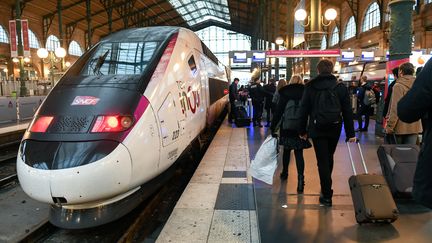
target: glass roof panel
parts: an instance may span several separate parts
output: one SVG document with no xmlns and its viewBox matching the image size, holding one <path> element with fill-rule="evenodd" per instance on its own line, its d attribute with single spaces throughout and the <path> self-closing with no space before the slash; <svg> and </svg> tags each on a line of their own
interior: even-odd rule
<svg viewBox="0 0 432 243">
<path fill-rule="evenodd" d="M 201 22 L 208 20 L 214 20 L 231 25 L 228 4 L 227 0 L 168 0 L 171 4 L 183 18 L 187 22 L 190 27 Z"/>
</svg>

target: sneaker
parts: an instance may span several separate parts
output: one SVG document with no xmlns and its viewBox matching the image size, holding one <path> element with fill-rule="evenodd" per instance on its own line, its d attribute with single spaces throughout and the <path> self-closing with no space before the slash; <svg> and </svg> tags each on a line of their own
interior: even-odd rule
<svg viewBox="0 0 432 243">
<path fill-rule="evenodd" d="M 288 173 L 287 172 L 283 172 L 280 174 L 280 178 L 283 180 L 286 180 L 288 176 Z"/>
<path fill-rule="evenodd" d="M 320 206 L 332 207 L 332 199 L 330 198 L 326 198 L 322 196 L 319 197 Z"/>
</svg>

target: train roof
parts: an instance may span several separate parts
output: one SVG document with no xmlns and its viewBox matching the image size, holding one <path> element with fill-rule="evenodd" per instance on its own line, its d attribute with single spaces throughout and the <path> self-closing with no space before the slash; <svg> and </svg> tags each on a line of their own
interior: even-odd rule
<svg viewBox="0 0 432 243">
<path fill-rule="evenodd" d="M 173 34 L 179 31 L 180 27 L 168 26 L 159 26 L 155 27 L 132 28 L 119 31 L 112 34 L 102 39 L 101 42 L 129 42 L 144 41 L 142 40 L 149 41 L 162 41 L 166 40 Z"/>
</svg>

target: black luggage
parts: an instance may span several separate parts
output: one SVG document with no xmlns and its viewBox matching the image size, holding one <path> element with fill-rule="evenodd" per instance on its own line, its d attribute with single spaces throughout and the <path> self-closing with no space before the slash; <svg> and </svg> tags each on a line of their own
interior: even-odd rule
<svg viewBox="0 0 432 243">
<path fill-rule="evenodd" d="M 356 171 L 352 156 L 351 149 L 347 143 L 350 158 L 354 174 L 349 179 L 349 184 L 354 207 L 356 220 L 358 224 L 367 223 L 390 223 L 395 221 L 398 217 L 399 213 L 389 188 L 383 176 L 382 175 L 368 174 L 367 168 L 364 159 L 359 142 L 357 143 L 365 173 L 358 175 Z"/>
<path fill-rule="evenodd" d="M 248 115 L 246 110 L 245 107 L 240 105 L 235 107 L 235 123 L 237 127 L 240 127 L 249 126 L 250 124 L 251 119 L 250 118 Z"/>
<path fill-rule="evenodd" d="M 420 148 L 416 145 L 404 145 L 393 144 L 389 145 L 382 145 L 378 148 L 377 153 L 379 161 L 381 166 L 382 172 L 387 182 L 394 197 L 411 197 L 412 189 L 413 185 L 413 181 Z"/>
</svg>

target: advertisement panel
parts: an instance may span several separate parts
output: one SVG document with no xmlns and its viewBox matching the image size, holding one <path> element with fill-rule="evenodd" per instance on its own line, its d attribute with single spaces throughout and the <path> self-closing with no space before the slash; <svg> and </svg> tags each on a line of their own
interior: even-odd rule
<svg viewBox="0 0 432 243">
<path fill-rule="evenodd" d="M 25 57 L 29 57 L 31 55 L 30 53 L 29 36 L 28 30 L 29 30 L 28 24 L 28 20 L 26 18 L 25 20 L 21 20 L 22 34 L 22 39 L 24 55 Z"/>
<path fill-rule="evenodd" d="M 16 21 L 14 20 L 10 20 L 9 23 L 9 31 L 10 41 L 11 57 L 18 57 L 17 39 L 16 25 Z"/>
</svg>

